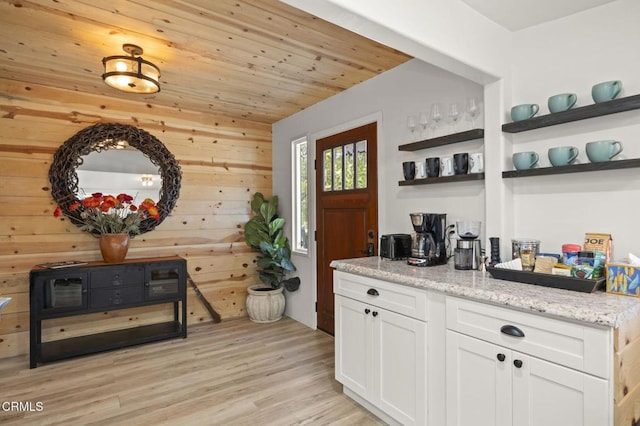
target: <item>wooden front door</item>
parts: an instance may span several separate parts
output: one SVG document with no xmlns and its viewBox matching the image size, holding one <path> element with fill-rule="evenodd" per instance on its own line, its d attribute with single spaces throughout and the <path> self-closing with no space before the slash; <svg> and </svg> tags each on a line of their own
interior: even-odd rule
<svg viewBox="0 0 640 426">
<path fill-rule="evenodd" d="M 316 235 L 318 255 L 317 270 L 317 328 L 333 335 L 334 331 L 334 305 L 332 269 L 329 265 L 332 260 L 377 255 L 377 247 L 377 124 L 373 123 L 317 140 L 316 149 Z"/>
</svg>

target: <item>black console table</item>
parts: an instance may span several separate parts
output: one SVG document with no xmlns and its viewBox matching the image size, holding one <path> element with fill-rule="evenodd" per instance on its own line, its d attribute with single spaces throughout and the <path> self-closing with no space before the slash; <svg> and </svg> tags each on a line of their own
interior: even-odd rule
<svg viewBox="0 0 640 426">
<path fill-rule="evenodd" d="M 128 260 L 115 265 L 102 262 L 91 262 L 87 264 L 56 269 L 39 266 L 30 271 L 30 368 L 36 368 L 37 364 L 171 338 L 187 338 L 186 261 L 179 257 L 166 257 Z M 172 303 L 174 307 L 174 320 L 170 321 L 58 340 L 41 342 L 42 322 L 50 319 L 145 306 Z"/>
</svg>

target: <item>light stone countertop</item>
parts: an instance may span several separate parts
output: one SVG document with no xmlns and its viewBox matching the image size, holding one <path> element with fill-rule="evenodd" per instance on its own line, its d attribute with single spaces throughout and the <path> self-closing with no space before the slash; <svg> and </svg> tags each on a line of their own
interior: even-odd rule
<svg viewBox="0 0 640 426">
<path fill-rule="evenodd" d="M 640 298 L 606 293 L 602 291 L 587 293 L 565 290 L 509 281 L 494 279 L 488 272 L 456 270 L 452 264 L 428 267 L 412 267 L 404 261 L 393 261 L 376 257 L 360 258 L 331 261 L 330 266 L 340 271 L 405 285 L 439 291 L 448 294 L 509 307 L 546 314 L 551 316 L 610 327 L 618 327 L 640 315 Z"/>
</svg>

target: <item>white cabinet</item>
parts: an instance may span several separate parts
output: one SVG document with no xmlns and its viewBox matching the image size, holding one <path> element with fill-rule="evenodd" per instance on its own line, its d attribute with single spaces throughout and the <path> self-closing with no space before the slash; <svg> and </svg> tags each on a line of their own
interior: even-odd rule
<svg viewBox="0 0 640 426">
<path fill-rule="evenodd" d="M 505 426 L 511 424 L 511 382 L 510 378 L 511 372 L 509 365 L 497 360 L 497 354 L 504 351 L 498 350 L 496 346 L 480 340 L 468 337 L 452 331 L 447 331 L 447 399 L 447 422 L 448 426 L 457 425 L 479 425 Z"/>
<path fill-rule="evenodd" d="M 546 361 L 514 352 L 512 356 L 513 402 L 513 425 L 543 426 L 556 424 L 566 426 L 600 426 L 608 424 L 608 407 L 610 403 L 608 388 L 608 381 Z"/>
<path fill-rule="evenodd" d="M 413 307 L 407 310 L 413 312 L 417 306 L 421 306 L 419 317 L 426 316 L 426 291 L 386 283 L 371 279 L 336 273 L 334 283 L 336 291 L 335 302 L 336 328 L 335 376 L 345 388 L 402 425 L 425 425 L 427 421 L 427 382 L 426 378 L 427 330 L 426 321 L 389 309 L 407 304 Z M 347 297 L 338 292 L 352 296 Z"/>
<path fill-rule="evenodd" d="M 447 298 L 447 328 L 446 343 L 447 365 L 447 426 L 475 425 L 498 426 L 599 426 L 611 424 L 609 383 L 607 379 L 589 374 L 585 369 L 601 372 L 606 376 L 607 370 L 603 364 L 609 360 L 600 358 L 600 348 L 588 349 L 599 342 L 607 344 L 608 333 L 604 330 L 592 330 L 583 326 L 531 315 L 483 304 L 454 298 Z M 504 325 L 516 328 L 523 336 L 510 335 L 499 331 Z M 531 355 L 544 353 L 556 363 Z M 476 330 L 475 336 L 461 333 L 472 329 Z M 566 326 L 572 329 L 573 335 L 565 334 Z M 574 365 L 578 368 L 570 368 L 559 363 Z M 488 332 L 493 328 L 497 329 L 495 333 Z M 479 334 L 486 340 L 478 339 Z"/>
<path fill-rule="evenodd" d="M 633 406 L 636 397 L 631 396 L 624 411 L 614 403 L 614 388 L 623 398 L 628 392 L 620 382 L 636 383 L 634 362 L 622 363 L 622 354 L 614 360 L 614 330 L 608 327 L 599 327 L 440 293 L 343 272 L 334 271 L 335 310 L 335 378 L 342 383 L 345 393 L 390 424 L 445 426 L 614 426 L 614 413 L 620 419 L 636 419 Z M 619 332 L 618 340 L 635 339 L 634 331 Z M 640 391 L 629 388 L 629 395 Z"/>
<path fill-rule="evenodd" d="M 459 426 L 472 424 L 480 426 L 548 426 L 552 425 L 573 426 L 600 426 L 608 424 L 607 415 L 608 396 L 607 381 L 593 376 L 454 332 L 447 331 L 447 424 Z"/>
<path fill-rule="evenodd" d="M 372 399 L 373 379 L 373 358 L 371 354 L 373 343 L 373 328 L 371 322 L 370 309 L 364 304 L 351 299 L 336 295 L 335 300 L 335 376 L 337 380 L 357 394 L 366 399 Z"/>
</svg>

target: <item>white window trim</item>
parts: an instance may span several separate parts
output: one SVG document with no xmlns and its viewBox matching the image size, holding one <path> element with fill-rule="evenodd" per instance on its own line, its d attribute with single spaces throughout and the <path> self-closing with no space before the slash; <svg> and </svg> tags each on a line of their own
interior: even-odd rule
<svg viewBox="0 0 640 426">
<path fill-rule="evenodd" d="M 309 246 L 311 243 L 311 235 L 307 235 L 307 249 L 300 247 L 299 235 L 298 231 L 300 227 L 299 220 L 301 211 L 300 189 L 298 183 L 298 178 L 300 167 L 298 160 L 298 147 L 304 142 L 307 146 L 307 208 L 307 226 L 310 227 L 309 214 L 309 180 L 309 162 L 310 158 L 308 137 L 304 136 L 292 141 L 291 146 L 291 157 L 292 161 L 291 165 L 292 177 L 292 239 L 292 253 L 294 253 L 308 257 L 309 255 Z M 311 232 L 309 228 L 308 232 Z"/>
</svg>

